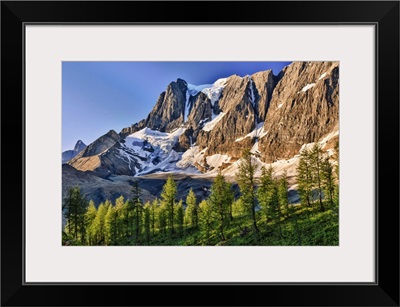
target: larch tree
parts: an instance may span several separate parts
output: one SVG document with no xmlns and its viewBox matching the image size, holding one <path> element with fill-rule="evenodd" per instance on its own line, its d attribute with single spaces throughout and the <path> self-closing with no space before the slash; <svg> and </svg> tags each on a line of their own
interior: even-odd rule
<svg viewBox="0 0 400 307">
<path fill-rule="evenodd" d="M 114 206 L 110 205 L 109 204 L 107 212 L 105 216 L 104 224 L 105 232 L 105 244 L 108 245 L 116 245 L 117 243 L 117 214 Z"/>
<path fill-rule="evenodd" d="M 225 180 L 225 184 L 224 191 L 225 201 L 228 205 L 228 223 L 233 220 L 233 203 L 235 199 L 234 196 L 234 192 L 232 188 L 232 184 L 230 182 L 226 181 Z"/>
<path fill-rule="evenodd" d="M 161 195 L 162 203 L 165 207 L 167 215 L 167 223 L 171 237 L 175 232 L 174 225 L 174 219 L 175 219 L 174 215 L 174 210 L 176 202 L 177 192 L 177 186 L 172 176 L 169 176 L 166 182 L 163 187 L 163 189 Z"/>
<path fill-rule="evenodd" d="M 151 233 L 151 208 L 152 206 L 150 202 L 148 202 L 144 205 L 143 210 L 143 219 L 144 231 L 145 239 L 148 245 L 150 243 Z"/>
<path fill-rule="evenodd" d="M 175 210 L 176 214 L 176 224 L 178 228 L 178 232 L 179 236 L 182 236 L 183 234 L 184 216 L 184 211 L 182 201 L 181 199 L 175 206 L 176 206 Z"/>
<path fill-rule="evenodd" d="M 213 211 L 211 206 L 209 202 L 205 200 L 204 200 L 200 202 L 199 207 L 199 224 L 202 235 L 203 235 L 207 245 L 210 244 L 211 233 L 213 229 L 212 225 L 213 221 Z"/>
<path fill-rule="evenodd" d="M 212 208 L 213 213 L 214 217 L 214 221 L 216 222 L 221 240 L 226 240 L 225 236 L 224 231 L 229 221 L 229 203 L 227 203 L 227 195 L 226 182 L 224 177 L 220 172 L 216 177 L 211 187 L 211 193 L 209 197 L 209 202 Z"/>
<path fill-rule="evenodd" d="M 274 186 L 274 172 L 272 166 L 267 167 L 269 168 L 262 167 L 262 170 L 260 180 L 260 186 L 258 187 L 257 194 L 259 202 L 261 209 L 264 214 L 266 218 L 266 224 L 268 224 L 268 221 L 273 218 L 274 204 L 273 205 L 274 197 L 274 191 L 275 193 Z"/>
<path fill-rule="evenodd" d="M 288 190 L 287 171 L 285 170 L 277 182 L 278 186 L 278 199 L 280 207 L 286 211 L 286 216 L 290 216 L 289 207 Z"/>
<path fill-rule="evenodd" d="M 125 222 L 125 214 L 126 214 L 124 206 L 125 206 L 125 200 L 123 196 L 121 195 L 120 197 L 116 199 L 115 208 L 117 219 L 117 238 L 118 242 L 123 242 L 126 238 L 126 230 L 124 220 Z"/>
<path fill-rule="evenodd" d="M 136 179 L 133 183 L 131 193 L 132 191 L 132 195 L 130 208 L 132 208 L 132 214 L 134 222 L 133 226 L 134 230 L 135 238 L 135 244 L 139 246 L 141 238 L 142 218 L 143 208 L 141 198 L 141 190 L 139 186 L 139 184 L 137 180 Z"/>
<path fill-rule="evenodd" d="M 280 237 L 283 238 L 282 226 L 281 221 L 281 216 L 282 216 L 280 203 L 279 198 L 279 184 L 277 180 L 274 180 L 273 191 L 271 202 L 271 209 L 272 207 L 271 214 L 272 220 L 274 220 L 277 226 L 278 224 Z"/>
<path fill-rule="evenodd" d="M 259 231 L 257 224 L 256 213 L 256 201 L 255 180 L 254 176 L 258 166 L 254 162 L 251 151 L 248 149 L 243 152 L 239 167 L 239 170 L 236 174 L 236 178 L 240 189 L 242 202 L 247 206 L 251 216 L 254 230 L 257 234 Z"/>
<path fill-rule="evenodd" d="M 85 214 L 85 223 L 86 227 L 87 243 L 89 245 L 94 245 L 95 235 L 93 223 L 95 219 L 97 214 L 97 210 L 94 204 L 93 200 L 89 200 L 89 205 Z"/>
<path fill-rule="evenodd" d="M 167 219 L 167 210 L 165 204 L 163 204 L 161 203 L 158 207 L 158 223 L 160 231 L 163 235 L 166 235 Z"/>
<path fill-rule="evenodd" d="M 334 168 L 328 157 L 325 157 L 322 161 L 321 167 L 322 185 L 325 197 L 328 199 L 330 205 L 334 205 L 335 180 L 334 172 Z"/>
<path fill-rule="evenodd" d="M 334 159 L 335 163 L 334 167 L 335 181 L 335 187 L 333 200 L 337 211 L 338 211 L 339 201 L 339 140 L 337 140 L 335 144 L 334 151 Z"/>
<path fill-rule="evenodd" d="M 195 228 L 198 226 L 198 208 L 196 196 L 191 188 L 187 196 L 186 200 L 187 208 L 186 206 L 185 218 L 185 222 L 187 226 L 191 226 Z"/>
<path fill-rule="evenodd" d="M 311 150 L 310 153 L 311 164 L 311 168 L 314 180 L 314 187 L 317 192 L 318 199 L 320 207 L 320 210 L 323 211 L 324 209 L 323 200 L 322 202 L 323 197 L 322 174 L 322 167 L 323 159 L 322 150 L 319 144 L 315 142 L 315 144 Z"/>
<path fill-rule="evenodd" d="M 83 195 L 78 187 L 74 187 L 69 189 L 68 194 L 64 201 L 63 208 L 63 214 L 66 221 L 66 232 L 77 242 L 81 242 L 85 240 L 86 231 L 85 218 L 85 214 L 89 205 L 88 202 Z"/>
<path fill-rule="evenodd" d="M 310 151 L 306 148 L 301 151 L 300 156 L 299 162 L 296 170 L 297 172 L 297 177 L 298 189 L 302 204 L 310 207 L 312 202 L 313 186 L 313 181 L 312 163 L 310 155 Z"/>
<path fill-rule="evenodd" d="M 158 209 L 159 205 L 159 201 L 156 197 L 151 204 L 150 211 L 150 222 L 152 234 L 153 237 L 155 235 L 155 231 L 157 223 Z"/>
<path fill-rule="evenodd" d="M 107 202 L 105 203 L 100 203 L 100 204 L 98 208 L 96 217 L 93 222 L 93 228 L 95 241 L 95 245 L 105 245 L 105 232 L 106 234 L 105 227 L 105 218 L 108 211 L 108 204 Z"/>
</svg>

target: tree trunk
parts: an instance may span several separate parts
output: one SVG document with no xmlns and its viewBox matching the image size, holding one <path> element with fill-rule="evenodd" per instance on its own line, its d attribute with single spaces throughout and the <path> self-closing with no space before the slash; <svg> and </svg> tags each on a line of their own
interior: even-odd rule
<svg viewBox="0 0 400 307">
<path fill-rule="evenodd" d="M 75 239 L 76 240 L 77 240 L 78 232 L 78 219 L 77 206 L 75 203 L 75 207 L 74 222 L 74 229 L 75 235 L 74 233 Z"/>
<path fill-rule="evenodd" d="M 318 183 L 319 195 L 320 211 L 324 211 L 324 209 L 322 199 L 321 187 L 319 175 L 318 173 Z"/>
<path fill-rule="evenodd" d="M 137 202 L 136 207 L 136 243 L 138 246 L 139 242 L 139 205 Z"/>
<path fill-rule="evenodd" d="M 172 202 L 171 207 L 171 213 L 170 217 L 171 221 L 171 234 L 174 234 L 175 230 L 174 232 L 174 205 Z"/>
<path fill-rule="evenodd" d="M 322 193 L 321 182 L 320 167 L 319 154 L 316 158 L 317 170 L 317 177 L 318 185 L 319 195 L 320 211 L 324 211 L 324 209 L 322 201 Z"/>
<path fill-rule="evenodd" d="M 223 204 L 221 203 L 219 203 L 219 207 L 220 219 L 220 227 L 221 239 L 224 240 L 225 240 L 224 233 L 223 225 L 224 221 L 223 214 Z"/>
<path fill-rule="evenodd" d="M 254 228 L 257 233 L 259 232 L 259 230 L 257 226 L 256 217 L 255 206 L 254 201 L 254 197 L 253 199 L 252 210 L 252 214 L 253 224 Z"/>
</svg>

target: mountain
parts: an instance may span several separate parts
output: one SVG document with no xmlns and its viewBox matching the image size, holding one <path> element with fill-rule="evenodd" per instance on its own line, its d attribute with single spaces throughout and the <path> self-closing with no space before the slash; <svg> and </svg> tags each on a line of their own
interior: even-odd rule
<svg viewBox="0 0 400 307">
<path fill-rule="evenodd" d="M 220 169 L 225 176 L 234 176 L 243 150 L 249 147 L 255 155 L 259 166 L 272 163 L 278 173 L 286 169 L 290 178 L 294 177 L 297 159 L 301 149 L 315 142 L 319 142 L 325 151 L 331 150 L 338 138 L 339 116 L 339 62 L 293 62 L 276 75 L 270 70 L 262 71 L 242 77 L 235 75 L 220 79 L 211 84 L 193 85 L 181 79 L 171 82 L 159 96 L 152 110 L 146 118 L 124 129 L 119 133 L 112 130 L 99 138 L 67 163 L 77 170 L 106 179 L 115 178 L 115 176 L 140 176 L 163 172 L 181 173 L 200 178 L 206 176 L 214 176 Z"/>
<path fill-rule="evenodd" d="M 75 145 L 73 150 L 69 150 L 62 152 L 62 162 L 63 164 L 66 163 L 73 158 L 79 153 L 86 148 L 86 145 L 80 140 L 79 139 Z"/>
</svg>

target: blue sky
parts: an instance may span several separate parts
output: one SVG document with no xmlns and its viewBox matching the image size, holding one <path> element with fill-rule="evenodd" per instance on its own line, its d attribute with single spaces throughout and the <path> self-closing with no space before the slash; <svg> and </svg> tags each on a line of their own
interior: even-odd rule
<svg viewBox="0 0 400 307">
<path fill-rule="evenodd" d="M 242 76 L 271 68 L 276 76 L 283 68 L 291 62 L 63 62 L 62 67 L 62 151 L 72 149 L 79 139 L 88 145 L 102 135 L 112 129 L 119 133 L 121 129 L 139 121 L 147 116 L 155 104 L 160 93 L 164 91 L 169 83 L 179 78 L 183 79 L 189 83 L 196 85 L 212 83 L 218 79 L 235 74 Z"/>
</svg>

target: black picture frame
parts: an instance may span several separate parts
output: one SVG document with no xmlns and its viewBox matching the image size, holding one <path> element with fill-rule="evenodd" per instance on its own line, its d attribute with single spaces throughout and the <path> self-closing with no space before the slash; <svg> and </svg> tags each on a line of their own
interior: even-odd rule
<svg viewBox="0 0 400 307">
<path fill-rule="evenodd" d="M 193 1 L 189 2 L 151 1 L 87 1 L 2 1 L 1 6 L 1 194 L 1 306 L 120 306 L 125 305 L 162 306 L 209 306 L 213 305 L 236 306 L 399 306 L 399 116 L 399 1 L 274 1 L 236 2 L 223 2 Z M 25 284 L 23 275 L 24 259 L 23 255 L 24 247 L 23 235 L 24 223 L 24 141 L 24 27 L 25 23 L 93 23 L 125 23 L 208 24 L 373 24 L 376 30 L 376 184 L 376 282 L 363 284 L 342 283 L 298 284 L 276 283 L 244 283 L 220 284 L 216 283 L 168 284 Z M 179 12 L 189 10 L 199 14 L 186 15 Z M 184 300 L 182 294 L 189 297 L 190 301 Z M 203 13 L 212 10 L 218 14 Z"/>
</svg>

